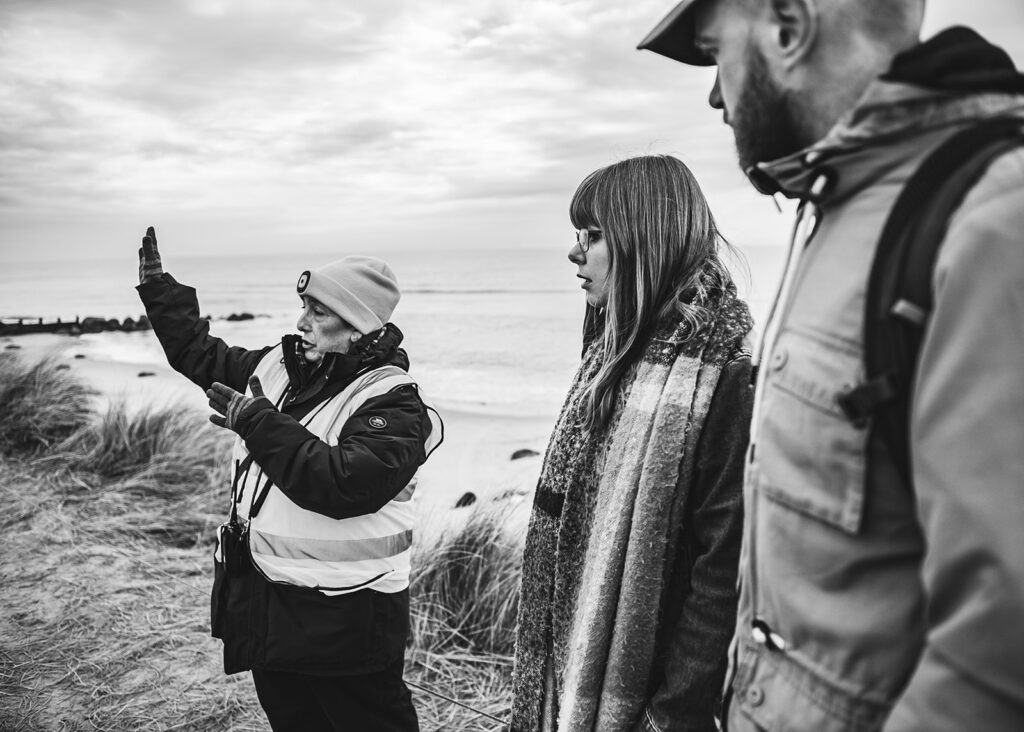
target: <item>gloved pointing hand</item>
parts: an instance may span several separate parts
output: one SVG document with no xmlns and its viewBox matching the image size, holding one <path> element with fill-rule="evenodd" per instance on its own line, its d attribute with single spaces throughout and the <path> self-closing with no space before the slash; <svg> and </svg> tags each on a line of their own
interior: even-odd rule
<svg viewBox="0 0 1024 732">
<path fill-rule="evenodd" d="M 157 240 L 154 227 L 149 226 L 142 241 L 142 246 L 139 250 L 139 284 L 145 284 L 159 277 L 163 272 L 161 259 L 157 247 Z"/>
<path fill-rule="evenodd" d="M 275 410 L 274 404 L 265 397 L 260 380 L 256 375 L 249 378 L 249 384 L 253 397 L 247 396 L 219 382 L 213 384 L 206 394 L 209 399 L 209 404 L 218 414 L 210 415 L 209 419 L 215 425 L 228 428 L 243 436 L 250 421 L 258 414 L 268 409 Z"/>
</svg>

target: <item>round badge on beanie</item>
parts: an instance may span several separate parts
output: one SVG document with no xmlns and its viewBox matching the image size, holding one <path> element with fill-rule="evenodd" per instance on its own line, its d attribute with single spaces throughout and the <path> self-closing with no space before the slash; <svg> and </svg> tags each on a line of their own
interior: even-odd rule
<svg viewBox="0 0 1024 732">
<path fill-rule="evenodd" d="M 391 268 L 383 261 L 373 257 L 353 255 L 312 270 L 307 270 L 300 275 L 296 288 L 299 294 L 314 298 L 341 317 L 362 334 L 370 333 L 383 327 L 389 320 L 400 298 L 397 280 Z"/>
</svg>

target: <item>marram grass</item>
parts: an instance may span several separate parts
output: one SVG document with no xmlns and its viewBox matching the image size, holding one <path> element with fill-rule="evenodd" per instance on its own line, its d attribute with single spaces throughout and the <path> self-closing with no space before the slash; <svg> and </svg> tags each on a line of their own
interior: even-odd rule
<svg viewBox="0 0 1024 732">
<path fill-rule="evenodd" d="M 42 364 L 30 365 L 0 354 L 0 398 L 10 406 L 0 412 L 0 526 L 5 541 L 0 564 L 0 730 L 269 730 L 247 674 L 223 676 L 220 643 L 209 637 L 210 550 L 214 526 L 222 521 L 227 503 L 228 434 L 209 425 L 203 415 L 183 410 L 130 410 L 117 402 L 98 415 L 90 391 L 67 372 Z M 406 678 L 501 718 L 507 716 L 521 548 L 502 529 L 503 515 L 478 512 L 428 546 L 416 546 L 411 589 L 413 626 L 407 657 Z M 413 688 L 422 730 L 497 730 L 500 724 Z"/>
<path fill-rule="evenodd" d="M 459 649 L 506 656 L 512 654 L 521 569 L 521 548 L 504 529 L 506 518 L 502 513 L 477 509 L 461 527 L 442 533 L 434 545 L 417 547 L 414 551 L 411 590 L 414 612 L 413 636 L 418 647 L 439 651 Z"/>
<path fill-rule="evenodd" d="M 17 357 L 7 352 L 0 352 L 0 454 L 32 454 L 45 450 L 65 439 L 80 429 L 93 417 L 91 399 L 93 392 L 78 380 L 71 378 L 54 364 L 44 361 L 28 366 Z"/>
</svg>

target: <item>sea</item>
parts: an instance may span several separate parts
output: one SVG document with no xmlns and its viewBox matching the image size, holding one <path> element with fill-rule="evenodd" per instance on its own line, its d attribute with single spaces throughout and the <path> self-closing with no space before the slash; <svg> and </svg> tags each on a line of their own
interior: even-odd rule
<svg viewBox="0 0 1024 732">
<path fill-rule="evenodd" d="M 468 410 L 514 415 L 555 416 L 579 361 L 584 298 L 574 267 L 566 258 L 567 248 L 523 249 L 482 248 L 467 250 L 394 250 L 372 253 L 388 262 L 397 275 L 403 295 L 392 320 L 403 332 L 413 375 L 437 403 Z M 163 251 L 165 270 L 198 290 L 201 312 L 212 317 L 211 332 L 232 345 L 255 348 L 277 342 L 283 334 L 296 332 L 299 303 L 294 287 L 299 274 L 333 259 L 324 253 L 241 256 L 179 256 Z M 76 317 L 137 318 L 144 312 L 136 294 L 137 262 L 134 251 L 122 260 L 98 259 L 0 263 L 0 317 L 71 319 Z M 741 295 L 748 300 L 757 323 L 763 322 L 783 264 L 783 248 L 767 245 L 744 248 L 729 263 Z M 163 354 L 152 332 L 115 333 L 81 335 L 80 348 L 109 360 L 141 365 L 163 362 Z M 256 318 L 230 323 L 228 315 L 250 313 Z"/>
</svg>

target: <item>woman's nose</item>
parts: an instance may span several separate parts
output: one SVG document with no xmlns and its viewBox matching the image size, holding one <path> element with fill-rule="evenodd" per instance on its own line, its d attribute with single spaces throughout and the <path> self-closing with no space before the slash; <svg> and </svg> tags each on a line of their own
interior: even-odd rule
<svg viewBox="0 0 1024 732">
<path fill-rule="evenodd" d="M 309 328 L 306 319 L 306 313 L 302 312 L 299 317 L 296 325 L 298 330 L 303 333 L 308 332 Z"/>
<path fill-rule="evenodd" d="M 585 263 L 586 259 L 585 253 L 582 250 L 577 241 L 569 251 L 567 256 L 570 262 L 579 265 Z"/>
</svg>

